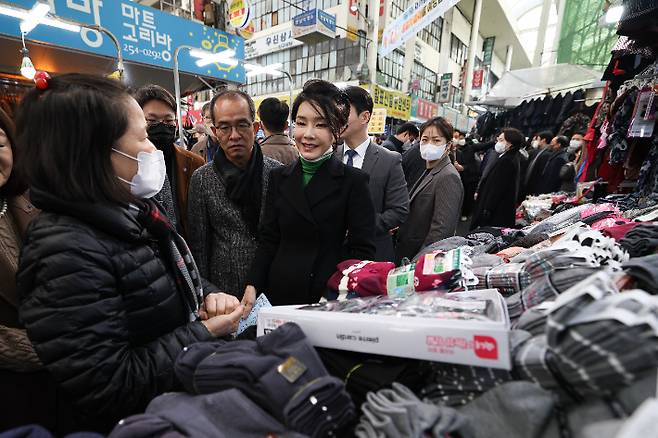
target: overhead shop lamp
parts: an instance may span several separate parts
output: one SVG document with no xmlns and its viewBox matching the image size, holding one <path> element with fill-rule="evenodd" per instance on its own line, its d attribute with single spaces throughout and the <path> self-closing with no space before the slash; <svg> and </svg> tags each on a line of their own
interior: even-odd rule
<svg viewBox="0 0 658 438">
<path fill-rule="evenodd" d="M 106 34 L 113 42 L 117 50 L 117 71 L 112 74 L 121 78 L 123 71 L 123 60 L 120 43 L 114 34 L 104 27 L 97 25 L 92 25 L 74 22 L 50 15 L 50 4 L 39 0 L 35 2 L 34 6 L 29 10 L 7 5 L 0 4 L 0 14 L 21 20 L 20 24 L 20 28 L 23 45 L 21 52 L 23 56 L 21 64 L 21 74 L 27 78 L 32 79 L 35 71 L 34 66 L 29 57 L 28 51 L 25 45 L 24 37 L 40 24 L 76 33 L 80 33 L 83 28 L 97 31 Z M 24 72 L 33 76 L 31 77 L 27 76 Z"/>
</svg>

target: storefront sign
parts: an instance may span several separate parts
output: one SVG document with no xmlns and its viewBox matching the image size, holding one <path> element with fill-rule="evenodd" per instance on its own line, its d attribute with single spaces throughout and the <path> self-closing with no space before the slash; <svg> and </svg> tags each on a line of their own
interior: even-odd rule
<svg viewBox="0 0 658 438">
<path fill-rule="evenodd" d="M 248 60 L 271 53 L 277 52 L 288 48 L 302 45 L 303 43 L 293 38 L 292 33 L 292 23 L 288 22 L 282 29 L 275 33 L 269 35 L 256 38 L 245 42 L 245 59 Z"/>
<path fill-rule="evenodd" d="M 247 26 L 241 29 L 238 29 L 238 34 L 244 38 L 246 40 L 248 40 L 252 38 L 255 32 L 255 28 L 252 20 L 251 19 Z"/>
<path fill-rule="evenodd" d="M 336 16 L 319 9 L 312 9 L 298 15 L 293 18 L 293 27 L 292 32 L 293 38 L 308 44 L 312 44 L 329 39 L 334 39 L 336 32 Z"/>
<path fill-rule="evenodd" d="M 431 119 L 438 116 L 439 112 L 439 105 L 435 103 L 422 99 L 415 97 L 412 105 L 411 116 L 424 121 Z"/>
<path fill-rule="evenodd" d="M 231 25 L 237 29 L 241 29 L 247 26 L 248 22 L 249 23 L 251 11 L 247 0 L 231 0 L 229 7 L 229 21 Z"/>
<path fill-rule="evenodd" d="M 439 97 L 438 101 L 444 103 L 450 101 L 450 96 L 452 83 L 452 79 L 453 73 L 444 73 L 441 77 Z"/>
<path fill-rule="evenodd" d="M 244 40 L 240 37 L 148 7 L 126 0 L 109 1 L 105 0 L 50 0 L 52 15 L 80 23 L 101 25 L 118 37 L 125 60 L 172 69 L 174 50 L 181 45 L 188 45 L 212 52 L 219 52 L 229 48 L 235 50 L 237 59 L 244 59 Z M 29 33 L 26 39 L 29 47 L 30 40 L 110 57 L 116 57 L 116 48 L 108 36 L 94 30 L 84 29 L 76 33 L 44 25 L 39 25 Z M 183 50 L 179 56 L 179 67 L 181 71 L 217 78 L 239 83 L 245 83 L 245 69 L 240 65 L 232 67 L 221 64 L 213 64 L 202 67 L 195 66 L 197 59 L 191 57 Z M 0 33 L 20 39 L 19 19 L 0 14 Z M 36 0 L 2 0 L 7 4 L 29 10 L 34 4 Z"/>
<path fill-rule="evenodd" d="M 417 0 L 410 5 L 402 14 L 385 28 L 383 33 L 382 40 L 379 50 L 380 56 L 386 56 L 435 20 L 440 17 L 448 10 L 457 4 L 460 0 Z"/>
<path fill-rule="evenodd" d="M 491 66 L 493 56 L 493 52 L 495 41 L 495 37 L 489 37 L 485 39 L 483 45 L 483 60 L 482 62 L 484 66 Z"/>
<path fill-rule="evenodd" d="M 411 116 L 411 97 L 403 93 L 393 90 L 386 89 L 377 85 L 365 85 L 364 88 L 369 89 L 375 108 L 387 108 L 387 116 L 403 120 L 408 120 Z"/>
<path fill-rule="evenodd" d="M 472 87 L 474 89 L 481 89 L 482 87 L 483 80 L 484 74 L 484 70 L 479 69 L 481 70 L 473 70 Z"/>
<path fill-rule="evenodd" d="M 368 134 L 378 134 L 385 133 L 386 127 L 387 108 L 375 108 L 371 116 L 368 126 Z"/>
</svg>

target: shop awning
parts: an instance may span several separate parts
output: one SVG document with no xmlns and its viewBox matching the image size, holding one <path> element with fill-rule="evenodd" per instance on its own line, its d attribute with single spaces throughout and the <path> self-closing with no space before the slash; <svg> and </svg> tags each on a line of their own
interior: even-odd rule
<svg viewBox="0 0 658 438">
<path fill-rule="evenodd" d="M 600 81 L 601 72 L 577 65 L 561 64 L 529 68 L 506 72 L 482 101 L 470 103 L 482 105 L 489 105 L 505 107 L 513 107 L 519 104 L 524 100 L 536 98 L 549 94 L 555 94 L 572 90 L 602 87 L 604 83 Z"/>
</svg>

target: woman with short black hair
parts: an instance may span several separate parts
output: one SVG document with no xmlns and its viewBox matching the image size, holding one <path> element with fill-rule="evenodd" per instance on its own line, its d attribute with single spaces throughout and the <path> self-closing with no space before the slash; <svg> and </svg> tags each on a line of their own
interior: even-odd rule
<svg viewBox="0 0 658 438">
<path fill-rule="evenodd" d="M 299 304 L 316 302 L 325 294 L 329 277 L 335 272 L 337 264 L 345 259 L 371 260 L 374 256 L 375 213 L 368 186 L 368 175 L 358 169 L 347 166 L 333 155 L 334 146 L 347 123 L 351 105 L 345 93 L 330 83 L 322 80 L 308 81 L 293 104 L 294 138 L 301 157 L 287 166 L 273 170 L 270 177 L 264 222 L 261 229 L 259 246 L 252 264 L 244 297 L 245 313 L 250 309 L 257 293 L 265 293 L 273 305 Z"/>
<path fill-rule="evenodd" d="M 525 140 L 523 134 L 515 128 L 504 128 L 498 137 L 494 152 L 500 155 L 490 171 L 484 175 L 480 183 L 478 192 L 476 196 L 476 205 L 470 229 L 486 226 L 507 227 L 514 227 L 515 223 L 517 198 L 520 180 L 520 160 L 518 152 L 523 145 Z"/>
<path fill-rule="evenodd" d="M 32 202 L 43 211 L 31 224 L 21 256 L 17 277 L 18 292 L 21 298 L 20 315 L 39 358 L 76 407 L 80 427 L 107 432 L 121 417 L 141 412 L 154 396 L 178 388 L 174 373 L 174 360 L 186 345 L 228 334 L 236 328 L 242 309 L 235 297 L 206 293 L 216 289 L 200 277 L 186 244 L 151 197 L 160 191 L 165 177 L 164 157 L 148 139 L 144 115 L 138 104 L 118 81 L 88 75 L 68 74 L 47 80 L 46 86 L 29 91 L 22 101 L 17 126 L 17 139 L 22 172 L 29 180 Z"/>
<path fill-rule="evenodd" d="M 461 179 L 458 172 L 450 160 L 450 146 L 453 136 L 453 127 L 447 120 L 441 117 L 436 117 L 425 122 L 420 129 L 420 154 L 426 163 L 426 168 L 423 174 L 413 186 L 410 191 L 410 207 L 407 221 L 400 228 L 397 238 L 397 260 L 400 261 L 404 258 L 412 259 L 422 248 L 435 242 L 454 235 L 458 226 L 464 191 Z"/>
</svg>

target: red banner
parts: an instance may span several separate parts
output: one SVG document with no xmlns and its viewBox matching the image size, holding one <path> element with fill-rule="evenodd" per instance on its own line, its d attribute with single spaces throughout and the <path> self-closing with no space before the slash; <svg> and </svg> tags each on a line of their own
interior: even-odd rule
<svg viewBox="0 0 658 438">
<path fill-rule="evenodd" d="M 484 75 L 484 70 L 476 70 L 473 72 L 472 87 L 474 89 L 482 88 L 483 79 Z"/>
</svg>

